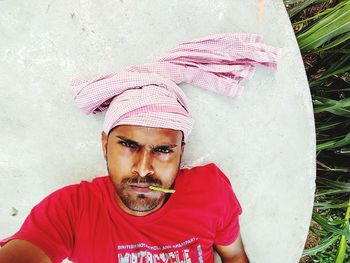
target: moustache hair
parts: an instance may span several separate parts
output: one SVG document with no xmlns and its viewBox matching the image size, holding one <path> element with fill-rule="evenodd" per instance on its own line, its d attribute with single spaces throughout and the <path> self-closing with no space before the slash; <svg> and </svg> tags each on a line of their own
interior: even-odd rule
<svg viewBox="0 0 350 263">
<path fill-rule="evenodd" d="M 159 186 L 161 185 L 161 181 L 157 179 L 147 175 L 144 177 L 142 177 L 138 175 L 128 178 L 126 178 L 122 180 L 122 183 L 129 184 L 138 184 L 142 183 L 149 184 L 157 186 Z"/>
</svg>

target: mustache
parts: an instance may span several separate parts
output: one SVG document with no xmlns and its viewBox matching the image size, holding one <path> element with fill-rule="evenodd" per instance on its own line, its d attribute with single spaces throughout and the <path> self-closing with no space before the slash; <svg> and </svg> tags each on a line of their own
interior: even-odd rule
<svg viewBox="0 0 350 263">
<path fill-rule="evenodd" d="M 142 177 L 138 175 L 137 175 L 132 177 L 123 179 L 121 183 L 128 184 L 148 184 L 152 185 L 159 186 L 161 185 L 161 181 L 157 179 L 147 175 L 148 176 Z"/>
</svg>

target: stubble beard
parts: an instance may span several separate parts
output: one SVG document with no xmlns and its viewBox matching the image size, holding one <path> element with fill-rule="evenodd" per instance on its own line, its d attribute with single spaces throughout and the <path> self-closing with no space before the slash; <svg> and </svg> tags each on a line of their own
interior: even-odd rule
<svg viewBox="0 0 350 263">
<path fill-rule="evenodd" d="M 152 177 L 148 176 L 144 177 L 136 176 L 131 176 L 131 177 L 123 179 L 119 185 L 114 184 L 114 188 L 116 189 L 116 193 L 121 201 L 124 205 L 124 206 L 133 211 L 140 212 L 147 212 L 151 211 L 163 203 L 166 198 L 166 194 L 158 192 L 153 192 L 152 195 L 144 194 L 141 193 L 137 194 L 133 193 L 129 185 L 133 183 L 149 183 L 150 185 L 161 186 L 161 181 Z M 110 177 L 113 182 L 113 177 L 110 172 L 107 163 L 107 169 Z"/>
<path fill-rule="evenodd" d="M 157 197 L 151 197 L 145 194 L 130 194 L 128 190 L 128 186 L 122 185 L 120 185 L 117 189 L 117 193 L 120 199 L 125 206 L 129 209 L 133 211 L 142 212 L 146 212 L 151 211 L 160 205 L 164 200 L 164 194 L 158 194 L 157 192 Z"/>
</svg>

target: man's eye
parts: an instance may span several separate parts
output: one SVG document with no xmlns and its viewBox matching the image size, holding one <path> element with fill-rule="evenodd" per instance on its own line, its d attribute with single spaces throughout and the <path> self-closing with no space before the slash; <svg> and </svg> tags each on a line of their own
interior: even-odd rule
<svg viewBox="0 0 350 263">
<path fill-rule="evenodd" d="M 171 153 L 174 151 L 169 148 L 165 147 L 158 147 L 160 148 L 156 148 L 155 147 L 154 152 L 165 153 Z"/>
<path fill-rule="evenodd" d="M 137 145 L 134 144 L 130 142 L 126 141 L 120 141 L 119 143 L 123 146 L 129 148 L 137 148 Z"/>
</svg>

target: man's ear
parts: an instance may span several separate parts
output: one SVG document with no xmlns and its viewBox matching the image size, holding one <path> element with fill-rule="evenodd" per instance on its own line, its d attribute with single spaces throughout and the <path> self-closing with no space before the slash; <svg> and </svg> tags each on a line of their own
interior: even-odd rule
<svg viewBox="0 0 350 263">
<path fill-rule="evenodd" d="M 183 155 L 185 148 L 185 144 L 186 146 L 185 142 L 182 142 L 181 145 L 181 156 Z"/>
<path fill-rule="evenodd" d="M 101 140 L 102 148 L 105 161 L 106 159 L 107 161 L 107 151 L 108 139 L 108 135 L 103 131 L 101 135 Z"/>
</svg>

